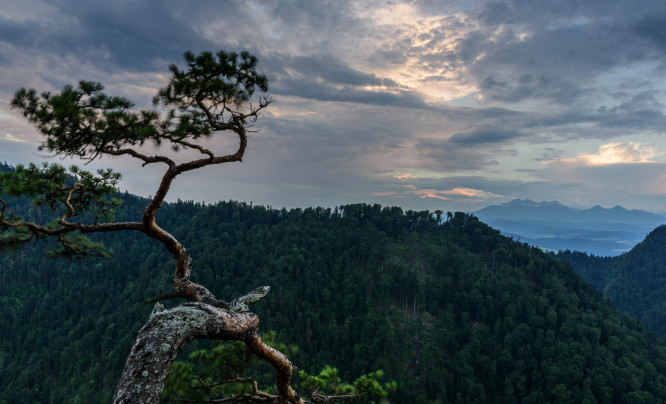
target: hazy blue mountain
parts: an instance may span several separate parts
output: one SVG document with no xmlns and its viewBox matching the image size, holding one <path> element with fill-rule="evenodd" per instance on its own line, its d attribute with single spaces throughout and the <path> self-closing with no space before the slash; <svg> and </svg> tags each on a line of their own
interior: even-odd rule
<svg viewBox="0 0 666 404">
<path fill-rule="evenodd" d="M 628 251 L 643 239 L 654 228 L 666 222 L 666 217 L 640 210 L 629 210 L 619 206 L 604 208 L 598 205 L 584 210 L 568 207 L 558 202 L 536 202 L 524 199 L 516 199 L 507 203 L 486 207 L 474 213 L 482 221 L 498 229 L 504 234 L 542 248 L 556 251 L 563 250 L 581 251 L 600 256 L 614 256 Z"/>
</svg>

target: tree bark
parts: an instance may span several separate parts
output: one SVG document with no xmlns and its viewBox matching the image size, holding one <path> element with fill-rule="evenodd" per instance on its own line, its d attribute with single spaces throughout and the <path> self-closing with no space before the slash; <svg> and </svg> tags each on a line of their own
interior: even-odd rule
<svg viewBox="0 0 666 404">
<path fill-rule="evenodd" d="M 148 321 L 139 332 L 138 336 L 129 356 L 113 399 L 113 404 L 146 404 L 159 403 L 162 390 L 169 371 L 175 359 L 186 343 L 194 339 L 238 340 L 243 341 L 256 334 L 260 318 L 252 313 L 234 313 L 202 303 L 187 303 L 171 309 L 153 313 Z"/>
</svg>

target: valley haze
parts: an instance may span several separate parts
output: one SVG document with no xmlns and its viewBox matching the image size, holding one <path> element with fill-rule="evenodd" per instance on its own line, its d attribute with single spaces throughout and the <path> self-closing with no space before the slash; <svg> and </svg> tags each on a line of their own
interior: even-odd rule
<svg viewBox="0 0 666 404">
<path fill-rule="evenodd" d="M 657 214 L 639 210 L 628 210 L 620 206 L 605 209 L 598 205 L 588 209 L 577 209 L 565 206 L 559 202 L 536 202 L 525 199 L 516 199 L 505 204 L 489 206 L 474 212 L 480 220 L 517 240 L 551 251 L 567 250 L 584 252 L 599 256 L 614 256 L 627 252 L 646 237 L 652 230 L 666 222 L 666 217 Z"/>
</svg>

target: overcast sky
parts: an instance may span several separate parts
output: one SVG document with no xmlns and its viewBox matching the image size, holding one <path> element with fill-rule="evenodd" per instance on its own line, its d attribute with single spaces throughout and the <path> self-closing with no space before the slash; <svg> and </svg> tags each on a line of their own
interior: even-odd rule
<svg viewBox="0 0 666 404">
<path fill-rule="evenodd" d="M 260 117 L 243 162 L 218 166 L 179 176 L 169 197 L 210 202 L 232 199 L 276 207 L 334 206 L 346 203 L 364 202 L 415 209 L 472 211 L 519 197 L 585 208 L 596 204 L 666 212 L 666 4 L 663 0 L 337 1 L 237 1 L 103 0 L 16 1 L 0 0 L 0 161 L 14 165 L 48 159 L 36 150 L 41 136 L 7 105 L 18 87 L 55 91 L 82 79 L 102 82 L 110 94 L 126 96 L 146 108 L 156 90 L 166 84 L 169 63 L 180 64 L 185 50 L 248 50 L 259 58 L 259 70 L 268 75 L 270 95 L 276 100 Z M 163 167 L 142 167 L 129 157 L 96 161 L 93 167 L 112 167 L 124 173 L 121 189 L 146 196 L 154 193 Z M 223 149 L 224 141 L 210 146 Z"/>
</svg>

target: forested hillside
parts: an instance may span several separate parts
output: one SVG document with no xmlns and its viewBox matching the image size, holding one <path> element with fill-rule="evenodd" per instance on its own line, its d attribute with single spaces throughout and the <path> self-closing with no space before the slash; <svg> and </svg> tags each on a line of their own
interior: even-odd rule
<svg viewBox="0 0 666 404">
<path fill-rule="evenodd" d="M 359 204 L 330 209 L 317 208 L 280 210 L 234 202 L 223 202 L 208 206 L 189 201 L 163 205 L 157 220 L 187 246 L 194 258 L 193 277 L 221 298 L 230 299 L 263 284 L 273 288 L 266 298 L 251 308 L 262 317 L 262 331 L 276 330 L 279 341 L 300 346 L 298 353 L 291 358 L 296 366 L 315 374 L 324 364 L 335 365 L 346 380 L 376 369 L 383 369 L 388 379 L 398 380 L 398 389 L 390 397 L 392 403 L 439 402 L 666 402 L 666 344 L 643 331 L 638 321 L 620 313 L 566 264 L 534 248 L 515 242 L 468 215 L 457 213 L 438 220 L 430 213 Z M 0 402 L 108 403 L 138 329 L 145 322 L 152 308 L 142 302 L 171 287 L 172 261 L 162 246 L 137 233 L 105 233 L 96 238 L 112 249 L 112 259 L 92 258 L 74 261 L 43 258 L 47 243 L 27 244 L 17 251 L 3 250 L 0 261 Z M 119 220 L 137 216 L 146 201 L 124 194 L 125 202 L 115 217 Z M 38 210 L 29 210 L 28 215 L 40 215 Z"/>
<path fill-rule="evenodd" d="M 589 256 L 583 253 L 567 251 L 558 253 L 557 257 L 569 262 L 575 269 L 579 273 L 606 296 L 621 310 L 634 316 L 643 322 L 648 330 L 666 338 L 666 226 L 660 226 L 653 231 L 630 251 L 617 257 L 603 257 Z"/>
</svg>

